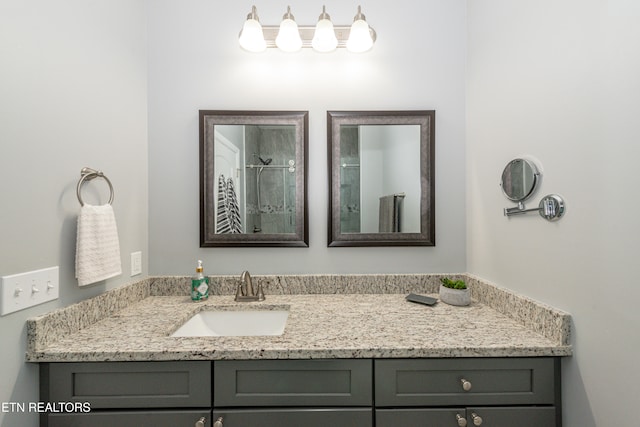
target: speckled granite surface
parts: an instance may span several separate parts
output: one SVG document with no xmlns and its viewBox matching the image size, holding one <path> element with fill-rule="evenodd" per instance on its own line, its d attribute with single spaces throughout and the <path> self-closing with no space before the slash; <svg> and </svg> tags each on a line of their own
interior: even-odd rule
<svg viewBox="0 0 640 427">
<path fill-rule="evenodd" d="M 235 303 L 231 295 L 238 277 L 212 276 L 213 296 L 205 303 L 192 303 L 186 293 L 189 288 L 189 277 L 150 278 L 127 285 L 99 296 L 30 320 L 27 324 L 28 340 L 27 361 L 86 361 L 258 359 L 456 357 L 566 356 L 572 354 L 569 343 L 570 315 L 500 288 L 473 276 L 457 275 L 468 280 L 475 301 L 468 307 L 455 307 L 442 303 L 429 307 L 406 302 L 404 296 L 410 292 L 436 295 L 440 275 L 306 275 L 302 276 L 263 276 L 254 278 L 254 283 L 263 281 L 267 298 L 265 302 Z M 274 309 L 288 307 L 290 315 L 283 335 L 267 337 L 170 337 L 172 332 L 199 310 L 258 309 Z"/>
<path fill-rule="evenodd" d="M 273 275 L 253 276 L 254 283 L 262 283 L 266 293 L 273 295 L 304 294 L 378 294 L 393 293 L 426 292 L 430 293 L 437 292 L 440 284 L 439 278 L 446 275 L 428 274 L 373 274 L 369 275 L 355 274 L 340 275 L 320 274 L 313 275 Z M 177 295 L 185 295 L 189 293 L 190 277 L 163 277 L 154 279 L 151 285 L 151 294 L 160 296 Z M 224 295 L 235 294 L 237 284 L 239 280 L 239 275 L 233 276 L 210 276 L 211 293 L 215 295 Z M 466 279 L 468 275 L 454 274 L 446 277 Z"/>
</svg>

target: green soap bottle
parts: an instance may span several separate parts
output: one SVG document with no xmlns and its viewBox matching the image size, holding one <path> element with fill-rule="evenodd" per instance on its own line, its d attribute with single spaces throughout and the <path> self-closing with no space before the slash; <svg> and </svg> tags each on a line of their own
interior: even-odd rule
<svg viewBox="0 0 640 427">
<path fill-rule="evenodd" d="M 209 283 L 208 278 L 204 276 L 203 269 L 203 264 L 201 260 L 198 260 L 198 265 L 196 269 L 196 274 L 192 277 L 191 286 L 191 297 L 192 301 L 197 302 L 207 300 L 209 295 Z"/>
</svg>

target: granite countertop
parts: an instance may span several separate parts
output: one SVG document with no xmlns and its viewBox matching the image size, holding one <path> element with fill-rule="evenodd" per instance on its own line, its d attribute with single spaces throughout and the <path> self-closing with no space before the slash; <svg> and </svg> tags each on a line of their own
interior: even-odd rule
<svg viewBox="0 0 640 427">
<path fill-rule="evenodd" d="M 264 302 L 235 303 L 232 295 L 213 295 L 205 302 L 193 303 L 188 296 L 143 294 L 135 301 L 111 308 L 110 312 L 95 320 L 85 321 L 86 325 L 58 333 L 54 331 L 73 322 L 72 310 L 64 309 L 29 321 L 27 360 L 35 362 L 189 360 L 258 359 L 467 357 L 570 356 L 568 314 L 540 305 L 537 311 L 516 306 L 530 320 L 524 321 L 511 313 L 506 314 L 481 301 L 488 297 L 479 284 L 471 306 L 457 307 L 440 302 L 430 307 L 405 301 L 406 293 L 286 294 L 268 295 Z M 288 309 L 290 313 L 283 335 L 277 336 L 233 337 L 170 337 L 179 326 L 200 310 L 227 310 L 238 309 Z M 537 321 L 557 326 L 560 333 L 534 327 Z M 59 334 L 57 338 L 43 336 L 52 333 Z M 525 306 L 533 302 L 525 300 Z M 85 311 L 90 303 L 85 303 Z"/>
</svg>

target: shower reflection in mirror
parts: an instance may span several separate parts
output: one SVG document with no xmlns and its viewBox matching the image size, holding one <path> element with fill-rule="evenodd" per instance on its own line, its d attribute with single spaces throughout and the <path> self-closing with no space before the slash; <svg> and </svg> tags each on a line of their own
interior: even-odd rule
<svg viewBox="0 0 640 427">
<path fill-rule="evenodd" d="M 419 157 L 420 125 L 342 125 L 340 129 L 340 205 L 341 209 L 340 224 L 342 233 L 363 233 L 396 232 L 420 233 L 420 166 Z"/>
<path fill-rule="evenodd" d="M 296 228 L 296 174 L 295 148 L 296 144 L 296 130 L 294 125 L 216 125 L 215 130 L 215 170 L 217 174 L 218 186 L 214 193 L 214 198 L 217 202 L 215 210 L 216 234 L 231 233 L 294 233 Z M 234 200 L 237 205 L 237 218 L 234 217 Z M 229 191 L 228 182 L 232 184 L 235 192 Z M 222 186 L 222 182 L 227 182 L 227 188 Z M 228 222 L 231 227 L 225 227 Z"/>
</svg>

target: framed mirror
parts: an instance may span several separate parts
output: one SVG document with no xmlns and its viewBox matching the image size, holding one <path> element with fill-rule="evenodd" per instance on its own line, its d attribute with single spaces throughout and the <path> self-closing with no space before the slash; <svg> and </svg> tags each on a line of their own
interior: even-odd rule
<svg viewBox="0 0 640 427">
<path fill-rule="evenodd" d="M 329 232 L 328 246 L 435 246 L 435 110 L 421 111 L 328 111 L 327 124 L 330 188 Z"/>
<path fill-rule="evenodd" d="M 245 247 L 275 246 L 308 247 L 307 179 L 308 111 L 229 111 L 199 110 L 200 146 L 200 247 Z"/>
</svg>

